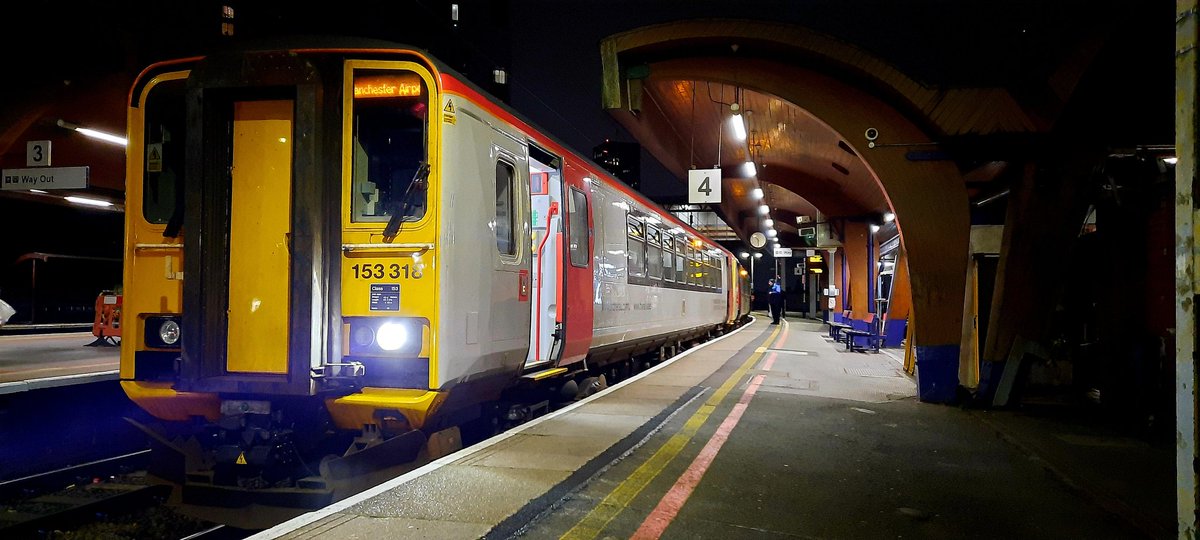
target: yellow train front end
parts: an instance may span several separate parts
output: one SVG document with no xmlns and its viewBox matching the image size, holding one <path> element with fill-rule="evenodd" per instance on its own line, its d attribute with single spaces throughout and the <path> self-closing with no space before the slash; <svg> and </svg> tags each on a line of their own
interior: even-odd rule
<svg viewBox="0 0 1200 540">
<path fill-rule="evenodd" d="M 338 49 L 223 54 L 153 66 L 141 76 L 130 93 L 125 248 L 125 335 L 121 356 L 121 383 L 129 397 L 171 429 L 187 424 L 206 454 L 185 456 L 188 479 L 223 485 L 282 485 L 297 480 L 293 471 L 321 452 L 337 456 L 331 463 L 392 441 L 387 460 L 412 458 L 444 397 L 436 388 L 439 177 L 434 163 L 438 163 L 438 89 L 432 65 L 414 52 L 374 50 L 352 55 Z M 216 464 L 200 473 L 200 464 Z"/>
</svg>

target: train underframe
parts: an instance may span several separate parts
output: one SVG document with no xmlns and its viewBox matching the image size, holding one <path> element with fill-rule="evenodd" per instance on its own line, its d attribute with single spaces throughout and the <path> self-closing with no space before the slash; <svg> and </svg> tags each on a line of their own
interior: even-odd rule
<svg viewBox="0 0 1200 540">
<path fill-rule="evenodd" d="M 336 427 L 321 396 L 266 401 L 249 396 L 222 396 L 222 417 L 214 423 L 197 416 L 191 423 L 165 423 L 148 427 L 129 420 L 152 438 L 151 474 L 183 487 L 183 503 L 208 506 L 237 507 L 253 504 L 299 508 L 319 508 L 371 484 L 360 485 L 376 472 L 392 470 L 423 458 L 432 460 L 531 420 L 634 375 L 697 344 L 736 328 L 740 322 L 596 349 L 578 368 L 546 379 L 520 377 L 503 384 L 484 401 L 472 403 L 448 402 L 423 426 L 413 427 L 399 411 L 374 410 L 375 421 L 356 432 Z"/>
</svg>

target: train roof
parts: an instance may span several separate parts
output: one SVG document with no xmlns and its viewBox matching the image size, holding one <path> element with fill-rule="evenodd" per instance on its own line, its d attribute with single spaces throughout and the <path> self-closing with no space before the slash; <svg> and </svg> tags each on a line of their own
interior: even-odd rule
<svg viewBox="0 0 1200 540">
<path fill-rule="evenodd" d="M 305 52 L 353 52 L 386 55 L 407 52 L 415 53 L 440 73 L 448 74 L 464 86 L 525 125 L 541 139 L 556 146 L 555 151 L 559 153 L 569 153 L 574 158 L 579 160 L 594 174 L 645 205 L 658 210 L 663 216 L 732 257 L 732 253 L 714 240 L 704 235 L 647 197 L 613 176 L 591 158 L 580 153 L 512 107 L 484 89 L 425 49 L 407 44 L 382 39 L 348 36 L 308 35 L 290 35 L 240 41 L 215 48 L 207 55 L 160 62 L 145 68 L 135 81 L 130 94 L 130 104 L 151 74 L 169 69 L 176 65 L 201 61 L 204 57 L 227 54 L 289 50 Z"/>
</svg>

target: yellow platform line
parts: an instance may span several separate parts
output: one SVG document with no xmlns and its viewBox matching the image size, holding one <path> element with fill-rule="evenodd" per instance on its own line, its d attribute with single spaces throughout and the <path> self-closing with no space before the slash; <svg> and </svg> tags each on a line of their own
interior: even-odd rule
<svg viewBox="0 0 1200 540">
<path fill-rule="evenodd" d="M 561 536 L 562 540 L 591 540 L 597 537 L 618 514 L 658 475 L 695 435 L 716 408 L 747 372 L 756 364 L 769 344 L 773 342 L 781 330 L 781 325 L 750 356 L 688 420 L 680 431 L 674 435 L 645 462 L 623 481 L 574 527 Z"/>
</svg>

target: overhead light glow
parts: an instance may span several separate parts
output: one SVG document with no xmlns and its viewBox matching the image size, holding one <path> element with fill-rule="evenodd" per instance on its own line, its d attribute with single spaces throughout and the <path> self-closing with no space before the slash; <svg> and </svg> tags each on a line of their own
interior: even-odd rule
<svg viewBox="0 0 1200 540">
<path fill-rule="evenodd" d="M 73 130 L 86 136 L 123 146 L 127 146 L 127 139 L 119 136 L 83 127 L 77 125 L 60 119 L 57 121 L 57 125 L 64 128 Z"/>
<path fill-rule="evenodd" d="M 770 209 L 768 205 L 762 204 L 764 205 L 760 205 L 759 209 L 759 213 L 765 215 L 769 213 Z"/>
<path fill-rule="evenodd" d="M 72 196 L 68 196 L 63 199 L 73 203 L 91 206 L 102 207 L 109 207 L 113 205 L 113 203 L 108 201 L 83 197 Z"/>
<path fill-rule="evenodd" d="M 771 228 L 773 227 L 774 223 L 773 219 L 767 218 L 764 222 L 764 226 Z"/>
<path fill-rule="evenodd" d="M 739 112 L 732 115 L 731 122 L 733 127 L 733 131 L 738 140 L 742 141 L 746 140 L 747 134 L 743 117 Z"/>
<path fill-rule="evenodd" d="M 1171 157 L 1166 157 L 1162 160 L 1168 164 L 1175 165 L 1177 162 L 1178 158 L 1175 156 L 1169 156 Z"/>
<path fill-rule="evenodd" d="M 884 221 L 887 222 L 892 222 L 895 218 L 895 214 L 891 212 L 885 212 L 883 216 Z"/>
<path fill-rule="evenodd" d="M 879 232 L 880 226 L 875 224 L 871 224 L 870 226 L 870 230 L 872 234 Z"/>
<path fill-rule="evenodd" d="M 744 259 L 750 256 L 748 252 L 740 252 L 739 255 L 739 257 Z"/>
<path fill-rule="evenodd" d="M 763 190 L 760 188 L 755 188 L 751 191 L 752 197 L 756 200 L 761 200 L 763 197 Z"/>
<path fill-rule="evenodd" d="M 30 189 L 29 192 L 34 193 L 43 194 L 47 194 L 48 192 L 43 190 L 37 189 Z"/>
<path fill-rule="evenodd" d="M 753 161 L 747 161 L 744 166 L 746 173 L 746 177 L 751 177 L 756 176 L 757 172 L 756 166 Z"/>
<path fill-rule="evenodd" d="M 773 229 L 768 229 L 766 232 L 767 236 L 772 237 L 776 237 L 778 232 Z"/>
</svg>

